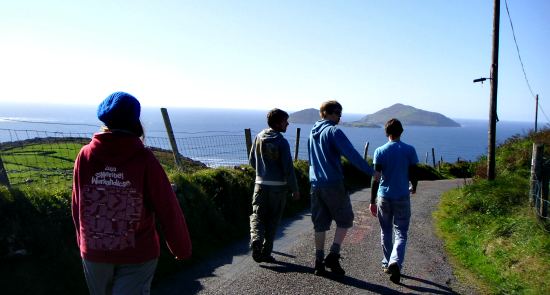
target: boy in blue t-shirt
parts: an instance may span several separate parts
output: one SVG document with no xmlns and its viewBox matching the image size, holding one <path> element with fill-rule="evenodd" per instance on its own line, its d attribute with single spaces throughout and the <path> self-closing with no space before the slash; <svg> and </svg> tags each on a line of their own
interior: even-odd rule
<svg viewBox="0 0 550 295">
<path fill-rule="evenodd" d="M 401 269 L 404 261 L 407 238 L 411 214 L 410 195 L 416 193 L 417 182 L 415 169 L 418 163 L 418 158 L 414 147 L 399 140 L 404 128 L 398 119 L 390 119 L 385 125 L 385 133 L 390 141 L 375 150 L 373 162 L 376 171 L 381 172 L 380 180 L 373 179 L 371 193 L 370 210 L 372 215 L 378 218 L 381 229 L 381 242 L 383 253 L 382 265 L 384 272 L 389 273 L 391 282 L 400 283 Z M 409 188 L 409 180 L 412 184 Z M 391 239 L 394 233 L 395 239 Z"/>
</svg>

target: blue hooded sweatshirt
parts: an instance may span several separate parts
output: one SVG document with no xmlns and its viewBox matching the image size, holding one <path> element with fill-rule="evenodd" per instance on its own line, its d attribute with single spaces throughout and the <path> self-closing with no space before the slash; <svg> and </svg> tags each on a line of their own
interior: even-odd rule
<svg viewBox="0 0 550 295">
<path fill-rule="evenodd" d="M 330 186 L 343 180 L 343 176 L 341 160 L 341 155 L 348 159 L 350 163 L 366 174 L 370 175 L 374 175 L 374 170 L 363 158 L 357 151 L 342 131 L 337 127 L 335 122 L 328 120 L 319 120 L 313 125 L 308 142 L 309 166 L 309 176 L 311 185 L 315 187 Z"/>
</svg>

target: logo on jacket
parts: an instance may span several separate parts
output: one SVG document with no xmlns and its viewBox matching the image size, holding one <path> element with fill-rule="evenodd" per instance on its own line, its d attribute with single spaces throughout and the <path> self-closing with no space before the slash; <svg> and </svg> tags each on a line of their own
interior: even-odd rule
<svg viewBox="0 0 550 295">
<path fill-rule="evenodd" d="M 85 185 L 83 189 L 84 196 L 82 197 L 81 211 L 82 238 L 89 249 L 100 250 L 121 250 L 135 247 L 135 232 L 139 224 L 143 206 L 143 196 L 133 188 L 129 187 L 132 183 L 124 179 L 124 174 L 121 172 L 117 172 L 115 167 L 107 167 L 102 171 L 98 172 L 92 177 L 90 185 Z"/>
</svg>

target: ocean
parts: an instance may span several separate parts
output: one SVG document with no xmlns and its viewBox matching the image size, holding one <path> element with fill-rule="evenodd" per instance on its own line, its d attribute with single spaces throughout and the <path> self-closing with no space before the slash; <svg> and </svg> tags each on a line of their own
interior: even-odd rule
<svg viewBox="0 0 550 295">
<path fill-rule="evenodd" d="M 430 127 L 406 126 L 401 140 L 415 146 L 420 162 L 432 163 L 432 149 L 434 150 L 436 162 L 442 159 L 447 162 L 453 162 L 459 159 L 469 161 L 474 161 L 487 153 L 488 137 L 488 122 L 481 120 L 453 119 L 462 125 L 461 127 Z M 40 105 L 31 105 L 5 104 L 0 107 L 0 143 L 15 140 L 8 130 L 28 130 L 90 135 L 99 130 L 101 122 L 96 118 L 96 106 Z M 253 136 L 266 127 L 266 110 L 209 109 L 187 108 L 167 108 L 176 138 L 204 136 L 218 136 L 231 134 L 244 136 L 244 129 L 249 128 Z M 383 128 L 341 127 L 359 153 L 363 155 L 365 144 L 369 144 L 368 155 L 372 156 L 374 149 L 387 141 Z M 147 137 L 167 137 L 160 108 L 144 107 L 141 116 Z M 511 136 L 527 134 L 534 127 L 534 123 L 526 122 L 513 122 L 499 121 L 497 125 L 497 144 L 501 143 Z M 289 142 L 293 152 L 296 139 L 296 128 L 301 128 L 299 155 L 299 159 L 307 159 L 307 140 L 312 124 L 295 124 L 291 123 L 285 135 Z M 352 121 L 361 118 L 365 114 L 346 114 L 344 109 L 342 121 Z M 224 157 L 233 157 L 229 154 Z"/>
</svg>

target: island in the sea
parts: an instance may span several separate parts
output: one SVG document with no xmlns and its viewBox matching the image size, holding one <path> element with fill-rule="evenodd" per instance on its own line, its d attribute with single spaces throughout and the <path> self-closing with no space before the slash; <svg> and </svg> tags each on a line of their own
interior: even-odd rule
<svg viewBox="0 0 550 295">
<path fill-rule="evenodd" d="M 385 124 L 390 118 L 398 118 L 404 125 L 413 126 L 451 127 L 460 127 L 461 125 L 455 121 L 439 113 L 419 109 L 399 103 L 398 103 L 386 108 L 382 109 L 372 114 L 367 115 L 359 120 L 350 122 L 342 122 L 340 125 L 354 127 L 358 127 L 379 128 Z M 293 123 L 312 124 L 319 120 L 319 109 L 310 108 L 299 111 L 290 114 L 289 121 Z"/>
</svg>

